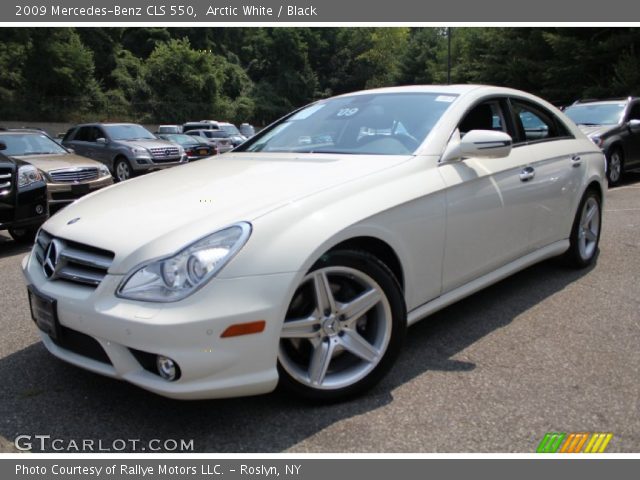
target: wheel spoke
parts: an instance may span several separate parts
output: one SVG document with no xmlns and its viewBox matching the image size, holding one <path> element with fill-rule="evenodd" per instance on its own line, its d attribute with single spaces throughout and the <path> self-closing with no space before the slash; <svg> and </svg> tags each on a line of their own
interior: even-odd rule
<svg viewBox="0 0 640 480">
<path fill-rule="evenodd" d="M 339 305 L 338 312 L 345 317 L 344 321 L 346 326 L 350 326 L 352 328 L 356 321 L 381 301 L 382 296 L 377 289 L 371 288 L 373 289 L 368 290 L 351 301 L 350 302 Z"/>
<path fill-rule="evenodd" d="M 585 231 L 585 235 L 586 239 L 592 242 L 596 241 L 597 237 L 597 234 L 592 231 L 588 229 Z"/>
<path fill-rule="evenodd" d="M 317 385 L 321 385 L 326 375 L 333 353 L 335 347 L 335 343 L 328 339 L 323 341 L 314 349 L 309 366 L 309 377 L 312 384 Z"/>
<path fill-rule="evenodd" d="M 291 320 L 284 322 L 281 335 L 282 338 L 311 338 L 317 336 L 318 334 L 319 319 L 315 316 L 311 316 L 307 318 Z"/>
<path fill-rule="evenodd" d="M 597 209 L 596 206 L 591 206 L 586 212 L 586 214 L 584 218 L 583 226 L 586 228 L 593 219 Z"/>
<path fill-rule="evenodd" d="M 316 301 L 317 306 L 321 313 L 330 312 L 334 312 L 336 308 L 335 301 L 327 275 L 323 271 L 319 271 L 314 274 L 313 279 Z"/>
<path fill-rule="evenodd" d="M 346 330 L 341 338 L 340 336 L 340 343 L 347 351 L 370 363 L 376 361 L 380 353 L 378 350 L 365 339 L 355 330 Z"/>
</svg>

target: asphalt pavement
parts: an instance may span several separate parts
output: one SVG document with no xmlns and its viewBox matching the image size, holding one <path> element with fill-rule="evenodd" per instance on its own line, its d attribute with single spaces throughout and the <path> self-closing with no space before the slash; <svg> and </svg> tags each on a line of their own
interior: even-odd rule
<svg viewBox="0 0 640 480">
<path fill-rule="evenodd" d="M 196 452 L 533 452 L 546 432 L 613 432 L 607 452 L 640 452 L 640 175 L 635 174 L 623 186 L 607 191 L 600 251 L 596 266 L 582 271 L 571 270 L 551 261 L 534 266 L 428 318 L 410 329 L 404 351 L 395 367 L 380 385 L 361 398 L 335 405 L 308 404 L 280 392 L 249 398 L 186 402 L 165 399 L 127 384 L 75 368 L 52 357 L 40 343 L 31 318 L 19 263 L 29 250 L 16 244 L 3 232 L 0 237 L 0 451 L 15 452 L 14 439 L 20 435 L 48 435 L 62 445 L 87 440 L 102 441 L 103 448 L 123 445 L 119 440 L 141 440 L 137 448 L 152 439 L 192 441 Z"/>
</svg>

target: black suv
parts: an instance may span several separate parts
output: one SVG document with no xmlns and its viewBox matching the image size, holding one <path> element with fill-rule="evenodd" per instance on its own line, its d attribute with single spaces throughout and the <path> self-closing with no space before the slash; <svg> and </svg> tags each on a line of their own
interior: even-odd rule
<svg viewBox="0 0 640 480">
<path fill-rule="evenodd" d="M 24 161 L 7 157 L 0 152 L 0 230 L 8 230 L 13 239 L 18 242 L 25 243 L 32 242 L 38 228 L 48 217 L 47 193 L 45 180 L 37 168 Z M 0 142 L 0 150 L 6 149 L 5 145 Z"/>
<path fill-rule="evenodd" d="M 571 118 L 592 141 L 602 148 L 607 158 L 607 176 L 610 186 L 616 185 L 620 182 L 625 171 L 640 169 L 640 97 L 629 97 L 624 99 L 598 100 L 578 101 L 564 110 L 565 114 Z"/>
</svg>

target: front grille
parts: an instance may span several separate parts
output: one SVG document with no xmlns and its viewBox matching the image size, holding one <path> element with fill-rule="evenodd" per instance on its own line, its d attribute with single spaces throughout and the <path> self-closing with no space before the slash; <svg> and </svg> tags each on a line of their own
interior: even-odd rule
<svg viewBox="0 0 640 480">
<path fill-rule="evenodd" d="M 59 183 L 76 183 L 94 180 L 98 178 L 98 169 L 94 167 L 87 167 L 83 168 L 63 169 L 50 171 L 49 174 L 53 181 Z"/>
<path fill-rule="evenodd" d="M 179 151 L 178 147 L 173 147 L 170 146 L 166 147 L 151 148 L 149 149 L 151 153 L 154 158 L 159 158 L 174 157 L 179 156 Z"/>
<path fill-rule="evenodd" d="M 93 287 L 97 287 L 105 277 L 114 257 L 114 253 L 68 240 L 53 237 L 48 233 L 41 229 L 37 237 L 34 247 L 34 254 L 48 279 L 53 281 L 58 280 L 81 284 Z"/>
<path fill-rule="evenodd" d="M 111 365 L 111 361 L 99 342 L 90 336 L 69 328 L 60 325 L 59 335 L 55 339 L 51 337 L 51 340 L 59 347 L 85 357 L 87 357 L 103 363 Z"/>
<path fill-rule="evenodd" d="M 167 163 L 178 162 L 180 161 L 180 157 L 174 157 L 172 158 L 162 158 L 164 159 L 159 158 L 155 158 L 154 157 L 153 162 L 157 164 L 160 163 Z"/>
<path fill-rule="evenodd" d="M 0 196 L 8 195 L 11 191 L 12 185 L 12 171 L 9 169 L 0 169 Z"/>
</svg>

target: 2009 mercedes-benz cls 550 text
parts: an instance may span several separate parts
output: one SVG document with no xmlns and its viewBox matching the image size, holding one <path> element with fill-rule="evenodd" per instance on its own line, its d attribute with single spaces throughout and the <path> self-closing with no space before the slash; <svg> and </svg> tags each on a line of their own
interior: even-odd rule
<svg viewBox="0 0 640 480">
<path fill-rule="evenodd" d="M 227 155 L 141 178 L 84 197 L 43 224 L 32 252 L 23 262 L 33 316 L 47 350 L 61 359 L 94 372 L 122 379 L 164 396 L 187 399 L 261 394 L 281 385 L 310 399 L 342 399 L 371 387 L 390 369 L 400 350 L 407 326 L 446 306 L 536 262 L 559 255 L 576 267 L 590 266 L 597 256 L 605 182 L 603 154 L 566 116 L 545 101 L 521 91 L 484 85 L 398 87 L 359 92 L 316 102 L 277 121 Z"/>
</svg>

